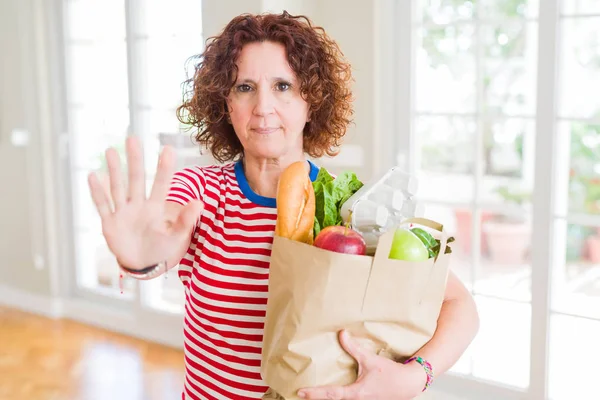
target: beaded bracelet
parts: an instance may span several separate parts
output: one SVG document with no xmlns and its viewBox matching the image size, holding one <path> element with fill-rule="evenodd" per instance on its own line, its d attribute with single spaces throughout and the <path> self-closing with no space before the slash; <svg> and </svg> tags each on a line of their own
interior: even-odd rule
<svg viewBox="0 0 600 400">
<path fill-rule="evenodd" d="M 425 371 L 427 376 L 427 380 L 423 389 L 423 392 L 429 388 L 430 387 L 433 380 L 434 375 L 433 373 L 433 369 L 430 363 L 419 356 L 413 356 L 403 363 L 407 364 L 413 361 L 415 361 L 421 365 L 422 365 Z"/>
</svg>

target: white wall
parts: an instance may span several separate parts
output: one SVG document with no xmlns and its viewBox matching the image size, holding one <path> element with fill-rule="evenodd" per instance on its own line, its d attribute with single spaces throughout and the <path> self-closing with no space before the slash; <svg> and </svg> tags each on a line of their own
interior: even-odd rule
<svg viewBox="0 0 600 400">
<path fill-rule="evenodd" d="M 42 124 L 45 112 L 39 102 L 44 83 L 39 80 L 46 66 L 39 50 L 39 30 L 44 28 L 37 23 L 39 1 L 33 0 L 5 0 L 0 2 L 0 50 L 3 58 L 0 64 L 0 181 L 2 185 L 0 200 L 0 285 L 5 285 L 25 291 L 42 295 L 50 295 L 52 291 L 49 256 L 50 248 L 46 230 L 47 226 L 45 177 L 44 162 L 43 134 L 49 127 Z M 22 146 L 13 145 L 12 139 L 14 131 L 23 131 L 27 138 L 27 143 Z"/>
</svg>

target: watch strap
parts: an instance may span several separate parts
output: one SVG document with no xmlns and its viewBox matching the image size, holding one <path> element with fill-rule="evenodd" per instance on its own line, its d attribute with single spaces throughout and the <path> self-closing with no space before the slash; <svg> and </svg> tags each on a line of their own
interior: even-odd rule
<svg viewBox="0 0 600 400">
<path fill-rule="evenodd" d="M 162 270 L 164 272 L 168 271 L 167 270 L 167 262 L 166 260 L 156 264 L 148 266 L 138 270 L 129 268 L 119 264 L 120 269 L 128 275 L 134 278 L 139 279 L 145 279 L 152 278 L 160 274 Z"/>
</svg>

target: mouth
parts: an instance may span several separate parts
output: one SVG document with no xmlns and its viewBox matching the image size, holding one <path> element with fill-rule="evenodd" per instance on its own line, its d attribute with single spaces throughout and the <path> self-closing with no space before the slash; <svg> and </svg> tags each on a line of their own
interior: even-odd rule
<svg viewBox="0 0 600 400">
<path fill-rule="evenodd" d="M 262 135 L 271 134 L 279 130 L 279 128 L 266 127 L 264 128 L 253 128 L 252 130 L 257 133 Z"/>
</svg>

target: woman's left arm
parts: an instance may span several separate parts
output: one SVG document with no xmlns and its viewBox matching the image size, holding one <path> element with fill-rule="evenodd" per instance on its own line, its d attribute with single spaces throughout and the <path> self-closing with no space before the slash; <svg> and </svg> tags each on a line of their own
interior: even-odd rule
<svg viewBox="0 0 600 400">
<path fill-rule="evenodd" d="M 444 373 L 456 363 L 474 339 L 479 329 L 479 318 L 477 308 L 472 295 L 454 273 L 450 271 L 444 300 L 438 320 L 437 327 L 433 338 L 415 354 L 427 361 L 432 365 L 436 376 Z"/>
<path fill-rule="evenodd" d="M 340 333 L 340 344 L 358 362 L 358 376 L 356 382 L 346 386 L 335 386 L 301 389 L 298 394 L 302 398 L 309 399 L 360 400 L 391 399 L 406 400 L 418 396 L 423 389 L 427 380 L 427 375 L 423 366 L 414 361 L 408 364 L 401 364 L 364 350 L 345 332 Z M 452 270 L 449 275 L 444 300 L 441 309 L 436 330 L 433 336 L 415 355 L 431 364 L 434 375 L 438 376 L 448 370 L 457 362 L 474 338 L 479 328 L 479 317 L 473 297 Z"/>
</svg>

